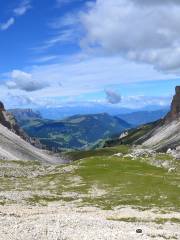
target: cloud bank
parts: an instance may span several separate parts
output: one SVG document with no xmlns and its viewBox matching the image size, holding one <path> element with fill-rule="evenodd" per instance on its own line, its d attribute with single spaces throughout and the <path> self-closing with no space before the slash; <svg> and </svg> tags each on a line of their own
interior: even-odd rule
<svg viewBox="0 0 180 240">
<path fill-rule="evenodd" d="M 130 60 L 153 65 L 156 69 L 165 71 L 166 72 L 179 72 L 180 68 L 180 38 L 179 40 L 180 30 L 179 24 L 180 20 L 180 1 L 176 0 L 110 0 L 98 0 L 93 4 L 91 6 L 87 12 L 82 14 L 81 19 L 83 25 L 86 31 L 86 35 L 81 43 L 84 46 L 99 49 L 105 54 L 114 55 L 118 54 Z"/>
</svg>

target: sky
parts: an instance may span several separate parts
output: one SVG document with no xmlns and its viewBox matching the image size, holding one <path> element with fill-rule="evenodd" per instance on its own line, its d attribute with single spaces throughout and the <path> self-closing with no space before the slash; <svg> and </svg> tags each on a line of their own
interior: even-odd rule
<svg viewBox="0 0 180 240">
<path fill-rule="evenodd" d="M 174 0 L 56 0 L 8 0 L 0 2 L 0 100 L 4 102 L 8 108 L 21 107 L 56 107 L 88 103 L 109 105 L 115 107 L 139 108 L 151 105 L 163 107 L 169 105 L 176 85 L 180 85 L 180 0 Z"/>
</svg>

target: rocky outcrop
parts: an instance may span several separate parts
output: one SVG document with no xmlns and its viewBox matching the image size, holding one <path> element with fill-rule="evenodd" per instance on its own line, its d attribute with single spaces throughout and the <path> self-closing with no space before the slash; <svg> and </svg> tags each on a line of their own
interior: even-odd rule
<svg viewBox="0 0 180 240">
<path fill-rule="evenodd" d="M 0 124 L 1 124 L 19 136 L 26 141 L 35 146 L 39 148 L 41 148 L 43 147 L 41 143 L 36 139 L 35 138 L 31 138 L 25 133 L 23 129 L 19 127 L 15 118 L 12 113 L 9 112 L 5 110 L 4 104 L 1 101 L 0 103 Z"/>
<path fill-rule="evenodd" d="M 4 105 L 0 100 L 0 111 L 4 111 L 5 110 Z"/>
<path fill-rule="evenodd" d="M 180 116 L 180 86 L 177 86 L 175 90 L 176 90 L 176 93 L 174 97 L 173 98 L 171 105 L 171 109 L 170 111 L 165 118 L 165 122 L 168 123 L 166 122 L 170 122 L 179 118 Z"/>
<path fill-rule="evenodd" d="M 171 105 L 171 109 L 164 119 L 160 122 L 158 126 L 153 129 L 147 134 L 145 136 L 145 141 L 142 145 L 147 146 L 153 147 L 157 149 L 167 150 L 169 148 L 175 149 L 180 147 L 180 86 L 176 86 L 176 93 L 174 97 L 173 98 Z M 149 138 L 149 134 L 150 132 L 150 136 Z"/>
</svg>

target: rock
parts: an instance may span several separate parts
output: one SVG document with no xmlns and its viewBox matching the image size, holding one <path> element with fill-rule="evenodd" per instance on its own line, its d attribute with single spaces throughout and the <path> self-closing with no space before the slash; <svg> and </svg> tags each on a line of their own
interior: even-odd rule
<svg viewBox="0 0 180 240">
<path fill-rule="evenodd" d="M 142 229 L 138 229 L 137 228 L 136 233 L 142 233 Z"/>
<path fill-rule="evenodd" d="M 175 88 L 176 93 L 171 104 L 171 109 L 170 111 L 165 118 L 165 122 L 170 122 L 179 118 L 180 116 L 180 86 L 176 86 L 176 90 Z"/>
<path fill-rule="evenodd" d="M 169 148 L 166 153 L 169 154 L 173 153 L 172 152 L 172 150 L 173 149 Z"/>
<path fill-rule="evenodd" d="M 126 132 L 128 131 L 124 132 L 120 135 L 119 139 L 121 139 L 127 136 L 128 136 L 128 132 Z"/>
<path fill-rule="evenodd" d="M 170 168 L 168 171 L 168 173 L 171 173 L 176 171 L 176 168 Z"/>
<path fill-rule="evenodd" d="M 151 149 L 139 148 L 135 149 L 134 149 L 132 153 L 133 156 L 136 157 L 149 157 L 154 155 L 155 153 L 155 151 Z"/>
<path fill-rule="evenodd" d="M 134 155 L 132 154 L 128 154 L 124 155 L 124 158 L 134 158 Z"/>
<path fill-rule="evenodd" d="M 121 153 L 117 153 L 112 156 L 122 157 L 124 155 Z"/>
</svg>

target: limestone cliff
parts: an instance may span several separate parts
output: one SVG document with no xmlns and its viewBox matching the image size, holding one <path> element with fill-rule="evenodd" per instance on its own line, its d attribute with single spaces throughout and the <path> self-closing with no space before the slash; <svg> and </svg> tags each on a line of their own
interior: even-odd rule
<svg viewBox="0 0 180 240">
<path fill-rule="evenodd" d="M 165 118 L 165 122 L 170 122 L 179 118 L 180 116 L 180 86 L 177 86 L 175 90 L 176 90 L 176 93 L 174 97 L 173 98 L 171 105 L 171 109 L 170 111 Z"/>
</svg>

